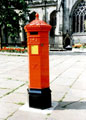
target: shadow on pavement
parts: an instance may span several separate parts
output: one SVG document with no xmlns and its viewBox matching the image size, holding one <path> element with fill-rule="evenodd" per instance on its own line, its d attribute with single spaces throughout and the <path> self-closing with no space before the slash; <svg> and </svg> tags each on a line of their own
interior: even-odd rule
<svg viewBox="0 0 86 120">
<path fill-rule="evenodd" d="M 74 56 L 79 55 L 86 55 L 86 52 L 78 52 L 66 51 L 59 51 L 61 52 L 57 51 L 53 51 L 51 52 L 50 50 L 49 55 L 69 55 L 67 56 L 72 55 Z"/>
<path fill-rule="evenodd" d="M 70 109 L 81 110 L 86 109 L 86 101 L 69 101 L 65 102 L 66 101 L 62 102 L 59 102 L 59 105 L 54 109 L 57 110 L 63 110 L 66 109 L 64 110 Z"/>
</svg>

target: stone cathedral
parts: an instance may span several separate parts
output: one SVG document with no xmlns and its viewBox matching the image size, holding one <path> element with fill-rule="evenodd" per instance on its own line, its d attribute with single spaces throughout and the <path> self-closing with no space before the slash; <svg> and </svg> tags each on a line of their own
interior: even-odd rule
<svg viewBox="0 0 86 120">
<path fill-rule="evenodd" d="M 40 19 L 43 20 L 52 26 L 52 28 L 49 34 L 50 38 L 49 45 L 50 43 L 50 49 L 56 49 L 60 48 L 60 49 L 64 48 L 69 45 L 71 46 L 75 44 L 80 43 L 85 44 L 86 42 L 86 0 L 30 0 L 29 5 L 30 13 L 29 22 L 35 19 L 35 14 L 36 12 L 39 13 Z"/>
</svg>

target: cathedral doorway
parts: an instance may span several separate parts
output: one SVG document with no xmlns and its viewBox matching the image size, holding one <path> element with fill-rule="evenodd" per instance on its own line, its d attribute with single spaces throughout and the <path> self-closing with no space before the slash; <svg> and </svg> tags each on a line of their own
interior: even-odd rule
<svg viewBox="0 0 86 120">
<path fill-rule="evenodd" d="M 56 23 L 56 10 L 54 10 L 50 15 L 50 24 L 52 27 L 50 33 L 50 47 L 53 48 L 54 48 L 55 40 L 55 35 Z"/>
<path fill-rule="evenodd" d="M 56 10 L 54 10 L 50 15 L 50 24 L 52 27 L 50 32 L 50 36 L 53 37 L 55 37 L 55 33 L 56 23 Z"/>
<path fill-rule="evenodd" d="M 68 30 L 64 36 L 64 48 L 65 48 L 72 43 L 69 41 L 71 41 L 69 31 L 68 33 Z"/>
</svg>

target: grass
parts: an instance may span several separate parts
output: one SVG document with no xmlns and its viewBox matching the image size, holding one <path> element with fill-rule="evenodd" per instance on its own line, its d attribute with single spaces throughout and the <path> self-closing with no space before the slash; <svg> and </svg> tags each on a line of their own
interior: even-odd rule
<svg viewBox="0 0 86 120">
<path fill-rule="evenodd" d="M 19 103 L 15 103 L 15 104 L 20 105 L 21 105 L 21 106 L 25 104 L 26 103 L 20 102 Z"/>
<path fill-rule="evenodd" d="M 3 97 L 8 95 L 12 93 L 18 89 L 26 84 L 25 82 L 24 84 L 23 84 L 9 92 L 8 92 L 2 96 L 0 98 L 4 98 Z"/>
<path fill-rule="evenodd" d="M 7 78 L 8 80 L 12 80 L 12 78 Z"/>
</svg>

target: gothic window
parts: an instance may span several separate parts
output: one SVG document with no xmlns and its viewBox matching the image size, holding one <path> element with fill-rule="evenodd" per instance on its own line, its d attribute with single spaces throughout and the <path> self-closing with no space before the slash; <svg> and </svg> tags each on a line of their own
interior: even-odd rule
<svg viewBox="0 0 86 120">
<path fill-rule="evenodd" d="M 82 0 L 77 6 L 73 12 L 73 33 L 82 32 L 86 32 L 86 0 Z"/>
<path fill-rule="evenodd" d="M 73 16 L 73 32 L 75 32 L 75 16 Z"/>
<path fill-rule="evenodd" d="M 82 33 L 83 31 L 83 15 L 81 13 L 81 17 L 80 15 L 81 19 L 80 30 Z"/>
<path fill-rule="evenodd" d="M 55 32 L 56 24 L 56 11 L 54 10 L 50 15 L 50 24 L 52 27 L 50 32 L 50 36 L 53 37 L 55 36 Z"/>
</svg>

